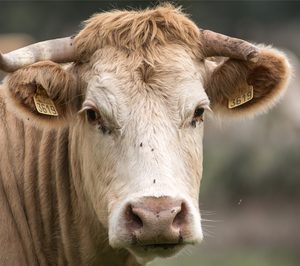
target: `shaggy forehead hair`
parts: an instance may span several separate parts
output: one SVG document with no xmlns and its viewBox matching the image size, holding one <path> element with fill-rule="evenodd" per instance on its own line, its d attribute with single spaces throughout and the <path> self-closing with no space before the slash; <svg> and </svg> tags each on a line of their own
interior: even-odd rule
<svg viewBox="0 0 300 266">
<path fill-rule="evenodd" d="M 176 8 L 170 4 L 165 4 L 152 9 L 148 9 L 140 11 L 120 11 L 118 10 L 97 14 L 86 21 L 84 27 L 75 38 L 75 45 L 78 55 L 78 60 L 84 60 L 89 58 L 97 50 L 107 46 L 112 46 L 122 50 L 128 53 L 137 52 L 141 55 L 148 61 L 154 61 L 159 58 L 158 54 L 160 46 L 165 46 L 169 44 L 174 44 L 182 46 L 192 57 L 202 58 L 202 52 L 200 38 L 200 32 L 198 28 L 181 10 L 181 8 Z"/>
</svg>

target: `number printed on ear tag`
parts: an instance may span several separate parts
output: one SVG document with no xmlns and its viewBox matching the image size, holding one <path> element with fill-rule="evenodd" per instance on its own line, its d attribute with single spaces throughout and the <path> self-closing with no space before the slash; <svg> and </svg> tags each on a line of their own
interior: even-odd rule
<svg viewBox="0 0 300 266">
<path fill-rule="evenodd" d="M 43 91 L 38 89 L 36 93 L 33 98 L 34 100 L 35 106 L 38 112 L 42 114 L 53 116 L 58 116 L 58 113 L 55 106 L 53 102 L 46 93 L 46 92 Z"/>
<path fill-rule="evenodd" d="M 253 99 L 253 86 L 249 86 L 249 89 L 243 94 L 234 98 L 230 99 L 229 98 L 228 104 L 228 108 L 231 109 L 244 104 L 245 103 Z"/>
</svg>

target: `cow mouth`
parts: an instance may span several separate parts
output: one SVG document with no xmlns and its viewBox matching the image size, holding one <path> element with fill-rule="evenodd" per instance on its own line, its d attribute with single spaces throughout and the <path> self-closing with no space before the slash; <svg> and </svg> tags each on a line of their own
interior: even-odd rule
<svg viewBox="0 0 300 266">
<path fill-rule="evenodd" d="M 184 242 L 182 236 L 180 235 L 177 241 L 159 242 L 154 241 L 154 242 L 143 243 L 136 238 L 135 236 L 133 237 L 132 248 L 141 250 L 141 249 L 146 252 L 148 251 L 151 252 L 161 251 L 176 250 L 179 248 L 183 247 L 185 243 Z"/>
<path fill-rule="evenodd" d="M 182 244 L 176 243 L 172 244 L 155 244 L 143 245 L 139 246 L 142 247 L 146 252 L 149 249 L 163 249 L 165 250 L 170 249 L 174 249 L 174 248 L 179 246 Z"/>
<path fill-rule="evenodd" d="M 185 246 L 183 243 L 160 243 L 158 244 L 139 244 L 131 245 L 130 250 L 135 254 L 141 257 L 146 257 L 150 256 L 159 257 L 169 257 L 174 255 Z"/>
</svg>

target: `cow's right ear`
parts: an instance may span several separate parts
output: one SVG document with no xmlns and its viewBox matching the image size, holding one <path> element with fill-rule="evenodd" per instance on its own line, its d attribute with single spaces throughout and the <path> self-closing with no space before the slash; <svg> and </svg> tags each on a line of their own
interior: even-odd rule
<svg viewBox="0 0 300 266">
<path fill-rule="evenodd" d="M 28 114 L 42 120 L 54 120 L 58 121 L 65 120 L 69 115 L 78 111 L 80 103 L 80 94 L 77 89 L 75 77 L 59 65 L 50 61 L 42 61 L 20 69 L 11 74 L 8 78 L 7 83 L 9 96 L 13 103 L 13 105 L 19 107 Z"/>
</svg>

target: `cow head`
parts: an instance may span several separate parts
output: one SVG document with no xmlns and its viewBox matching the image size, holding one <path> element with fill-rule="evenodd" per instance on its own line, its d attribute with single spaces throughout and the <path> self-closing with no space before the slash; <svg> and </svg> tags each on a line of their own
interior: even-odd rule
<svg viewBox="0 0 300 266">
<path fill-rule="evenodd" d="M 202 176 L 202 144 L 205 113 L 212 111 L 218 117 L 250 117 L 268 110 L 281 96 L 289 78 L 289 65 L 284 54 L 270 47 L 258 46 L 213 32 L 200 30 L 180 10 L 170 6 L 163 6 L 152 10 L 140 11 L 116 11 L 96 15 L 87 21 L 83 29 L 76 37 L 52 41 L 50 47 L 60 50 L 49 56 L 42 44 L 32 46 L 14 54 L 2 55 L 2 68 L 11 71 L 20 67 L 15 58 L 25 52 L 30 55 L 25 63 L 21 62 L 22 68 L 14 72 L 7 81 L 10 96 L 39 123 L 58 126 L 67 123 L 72 128 L 73 157 L 80 172 L 80 181 L 86 197 L 101 224 L 107 227 L 110 245 L 115 248 L 126 248 L 141 261 L 147 261 L 156 256 L 168 256 L 174 254 L 185 245 L 199 242 L 203 239 L 198 202 L 199 189 Z M 56 106 L 59 116 L 51 119 L 37 112 L 33 98 L 38 88 L 45 90 Z M 58 62 L 75 61 L 65 68 L 52 62 L 34 63 L 42 53 L 46 59 Z M 214 55 L 223 59 L 209 58 Z"/>
</svg>

